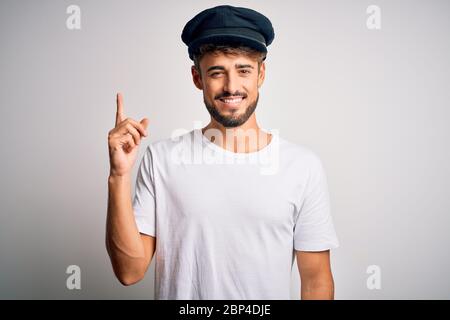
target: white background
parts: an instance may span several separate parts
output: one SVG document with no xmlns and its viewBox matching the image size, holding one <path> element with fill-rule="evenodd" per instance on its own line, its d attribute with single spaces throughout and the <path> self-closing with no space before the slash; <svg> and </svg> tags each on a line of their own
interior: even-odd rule
<svg viewBox="0 0 450 320">
<path fill-rule="evenodd" d="M 256 9 L 269 17 L 275 29 L 275 36 L 266 61 L 266 80 L 260 91 L 257 118 L 262 128 L 277 129 L 285 139 L 308 146 L 320 156 L 326 169 L 330 189 L 332 212 L 341 247 L 331 252 L 337 299 L 450 299 L 449 215 L 450 201 L 449 103 L 450 87 L 450 1 L 312 1 L 230 1 L 226 3 Z M 224 3 L 217 1 L 0 1 L 1 163 L 0 172 L 0 298 L 58 298 L 62 299 L 95 298 L 153 298 L 154 260 L 144 282 L 125 288 L 115 279 L 104 245 L 108 170 L 107 134 L 114 124 L 116 91 L 123 91 L 126 115 L 135 119 L 150 118 L 150 134 L 141 149 L 152 141 L 168 137 L 178 128 L 191 129 L 199 119 L 205 126 L 209 119 L 200 91 L 193 86 L 187 49 L 180 37 L 185 23 L 201 10 Z M 81 267 L 81 290 L 67 290 L 65 269 L 73 264 Z M 81 30 L 68 30 L 66 9 L 71 3 L 81 7 Z M 381 30 L 369 30 L 366 25 L 368 5 L 377 4 L 381 10 Z M 369 290 L 366 284 L 370 264 L 381 267 L 381 290 Z M 299 298 L 299 276 L 295 263 L 292 278 L 292 298 Z"/>
</svg>

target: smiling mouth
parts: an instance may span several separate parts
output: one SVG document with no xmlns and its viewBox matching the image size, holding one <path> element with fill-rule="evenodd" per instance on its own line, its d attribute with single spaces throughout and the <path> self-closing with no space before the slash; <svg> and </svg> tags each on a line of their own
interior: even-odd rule
<svg viewBox="0 0 450 320">
<path fill-rule="evenodd" d="M 239 106 L 241 102 L 246 98 L 241 96 L 240 96 L 238 97 L 231 97 L 221 98 L 219 99 L 224 106 L 227 107 L 235 107 Z"/>
</svg>

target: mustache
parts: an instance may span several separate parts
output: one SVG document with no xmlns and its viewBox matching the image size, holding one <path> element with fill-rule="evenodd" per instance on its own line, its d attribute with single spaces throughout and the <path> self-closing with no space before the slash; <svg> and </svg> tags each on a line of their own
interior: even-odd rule
<svg viewBox="0 0 450 320">
<path fill-rule="evenodd" d="M 224 93 L 216 97 L 215 99 L 218 99 L 225 98 L 233 96 L 234 97 L 241 97 L 246 98 L 246 95 L 242 93 L 236 92 L 238 93 L 233 94 L 229 93 Z"/>
</svg>

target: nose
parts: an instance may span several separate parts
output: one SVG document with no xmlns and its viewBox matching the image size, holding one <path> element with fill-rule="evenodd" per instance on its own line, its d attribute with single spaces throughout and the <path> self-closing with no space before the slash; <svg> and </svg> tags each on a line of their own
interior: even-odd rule
<svg viewBox="0 0 450 320">
<path fill-rule="evenodd" d="M 224 91 L 233 94 L 237 91 L 238 91 L 239 81 L 237 75 L 236 75 L 233 73 L 229 73 L 226 78 L 224 85 Z"/>
</svg>

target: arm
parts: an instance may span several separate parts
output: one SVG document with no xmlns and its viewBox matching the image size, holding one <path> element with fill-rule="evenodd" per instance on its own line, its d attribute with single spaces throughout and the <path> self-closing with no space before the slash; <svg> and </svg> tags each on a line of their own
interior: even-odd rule
<svg viewBox="0 0 450 320">
<path fill-rule="evenodd" d="M 122 96 L 117 94 L 117 109 L 115 126 L 108 134 L 108 140 L 110 163 L 110 174 L 108 180 L 108 202 L 106 228 L 106 248 L 110 258 L 115 275 L 123 285 L 132 285 L 143 278 L 155 251 L 155 238 L 147 235 L 140 234 L 135 221 L 132 207 L 130 173 L 136 159 L 141 138 L 147 135 L 146 128 L 149 121 L 145 118 L 139 122 L 128 118 L 124 119 L 122 100 Z"/>
<path fill-rule="evenodd" d="M 301 300 L 307 300 L 315 299 L 320 300 L 334 300 L 334 283 L 331 270 L 329 249 L 328 251 L 314 252 L 296 251 L 297 262 L 301 280 Z"/>
<path fill-rule="evenodd" d="M 156 238 L 148 235 L 140 234 L 137 228 L 132 209 L 130 176 L 110 176 L 108 180 L 108 186 L 109 190 L 106 235 L 106 247 L 116 276 L 123 285 L 130 285 L 142 280 L 154 254 Z"/>
</svg>

